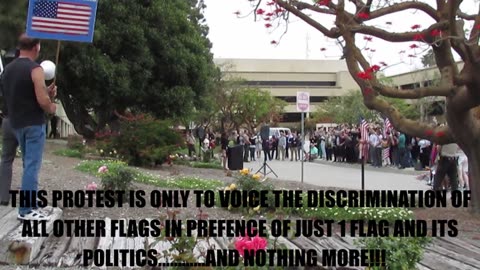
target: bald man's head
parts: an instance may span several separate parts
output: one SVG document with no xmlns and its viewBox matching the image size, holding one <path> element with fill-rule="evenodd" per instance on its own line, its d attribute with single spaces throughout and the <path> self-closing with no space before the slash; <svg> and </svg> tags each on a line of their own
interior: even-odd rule
<svg viewBox="0 0 480 270">
<path fill-rule="evenodd" d="M 31 38 L 29 37 L 24 33 L 19 37 L 18 44 L 18 49 L 20 50 L 20 54 L 26 56 L 27 56 L 33 60 L 34 60 L 39 56 L 40 50 L 40 40 L 35 38 Z"/>
<path fill-rule="evenodd" d="M 26 34 L 22 34 L 19 38 L 18 43 L 18 49 L 23 50 L 29 50 L 33 49 L 36 45 L 40 44 L 40 41 L 41 40 L 28 37 Z"/>
</svg>

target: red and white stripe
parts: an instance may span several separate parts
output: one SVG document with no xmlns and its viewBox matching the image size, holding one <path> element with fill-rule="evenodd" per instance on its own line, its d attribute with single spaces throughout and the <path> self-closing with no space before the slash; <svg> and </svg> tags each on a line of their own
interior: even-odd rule
<svg viewBox="0 0 480 270">
<path fill-rule="evenodd" d="M 57 18 L 45 18 L 36 16 L 32 17 L 32 30 L 43 32 L 82 35 L 89 35 L 89 29 L 90 21 L 92 14 L 92 8 L 87 5 L 59 2 L 58 1 Z"/>
</svg>

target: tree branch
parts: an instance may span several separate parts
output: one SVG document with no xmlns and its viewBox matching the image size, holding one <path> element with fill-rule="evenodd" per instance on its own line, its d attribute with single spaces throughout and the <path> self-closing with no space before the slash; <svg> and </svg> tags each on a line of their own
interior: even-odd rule
<svg viewBox="0 0 480 270">
<path fill-rule="evenodd" d="M 461 19 L 468 20 L 475 20 L 475 19 L 477 15 L 473 14 L 468 14 L 463 12 L 459 10 L 458 12 L 457 10 L 457 16 L 461 18 Z"/>
<path fill-rule="evenodd" d="M 392 87 L 388 87 L 383 85 L 376 84 L 371 87 L 383 96 L 395 98 L 406 99 L 417 99 L 425 97 L 440 96 L 446 96 L 451 95 L 455 88 L 447 86 L 429 87 L 424 87 L 406 90 L 397 89 Z"/>
<path fill-rule="evenodd" d="M 312 5 L 304 2 L 296 1 L 292 1 L 292 4 L 290 4 L 294 6 L 299 10 L 307 9 L 320 13 L 334 15 L 336 14 L 335 10 L 332 8 L 329 9 L 325 8 L 321 8 L 317 6 Z"/>
<path fill-rule="evenodd" d="M 295 15 L 313 27 L 318 30 L 326 36 L 332 38 L 337 38 L 341 35 L 340 34 L 336 28 L 333 28 L 329 30 L 321 24 L 316 21 L 299 10 L 290 4 L 289 4 L 282 0 L 276 0 L 276 3 L 281 7 L 287 10 Z"/>
<path fill-rule="evenodd" d="M 448 26 L 448 22 L 444 21 L 433 24 L 428 28 L 423 31 L 419 32 L 406 32 L 394 33 L 375 27 L 371 26 L 361 25 L 354 27 L 350 30 L 354 33 L 359 33 L 363 34 L 377 37 L 382 39 L 386 41 L 395 42 L 403 42 L 414 41 L 415 36 L 419 35 L 419 34 L 424 36 L 427 42 L 431 40 L 430 33 L 433 29 L 444 29 Z"/>
<path fill-rule="evenodd" d="M 474 24 L 472 29 L 470 35 L 467 46 L 468 46 L 470 51 L 471 51 L 471 54 L 475 56 L 478 55 L 479 46 L 478 46 L 480 35 L 480 28 L 479 30 L 480 24 L 480 8 L 479 6 L 479 10 L 478 15 L 474 16 Z"/>
<path fill-rule="evenodd" d="M 349 72 L 361 88 L 364 98 L 364 104 L 370 109 L 378 111 L 388 117 L 396 129 L 413 136 L 429 139 L 430 140 L 442 144 L 453 142 L 453 137 L 451 131 L 446 127 L 435 127 L 406 118 L 395 108 L 391 104 L 384 100 L 380 99 L 376 96 L 365 91 L 368 87 L 368 83 L 357 77 L 356 74 L 360 71 L 356 58 L 358 49 L 355 45 L 353 34 L 349 33 L 345 33 L 343 36 L 346 42 L 347 50 L 346 59 Z"/>
<path fill-rule="evenodd" d="M 370 109 L 378 111 L 386 116 L 391 122 L 394 127 L 398 130 L 407 134 L 411 136 L 417 137 L 424 138 L 437 143 L 442 144 L 446 144 L 455 142 L 452 132 L 448 126 L 440 126 L 438 127 L 417 121 L 412 120 L 404 117 L 398 110 L 391 106 L 391 104 L 384 100 L 376 98 L 365 100 L 365 105 Z"/>
<path fill-rule="evenodd" d="M 407 2 L 397 3 L 393 5 L 373 11 L 371 12 L 368 20 L 374 19 L 385 15 L 394 13 L 410 9 L 414 9 L 422 11 L 431 17 L 436 21 L 437 21 L 441 20 L 436 11 L 436 10 L 429 5 L 425 3 L 414 1 L 409 1 Z"/>
</svg>

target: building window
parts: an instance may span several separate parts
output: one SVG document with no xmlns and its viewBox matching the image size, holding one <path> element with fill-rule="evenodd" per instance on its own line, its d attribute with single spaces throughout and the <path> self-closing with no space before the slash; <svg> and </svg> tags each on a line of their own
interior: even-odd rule
<svg viewBox="0 0 480 270">
<path fill-rule="evenodd" d="M 336 86 L 336 82 L 334 81 L 247 81 L 246 84 L 250 86 L 273 86 L 271 87 L 280 86 L 294 86 L 313 87 L 327 87 Z"/>
<path fill-rule="evenodd" d="M 418 88 L 420 87 L 420 83 L 414 83 L 410 84 L 402 85 L 401 88 L 403 90 L 408 90 Z"/>
<path fill-rule="evenodd" d="M 301 120 L 301 114 L 299 113 L 284 113 L 282 116 L 282 122 L 300 122 Z"/>
</svg>

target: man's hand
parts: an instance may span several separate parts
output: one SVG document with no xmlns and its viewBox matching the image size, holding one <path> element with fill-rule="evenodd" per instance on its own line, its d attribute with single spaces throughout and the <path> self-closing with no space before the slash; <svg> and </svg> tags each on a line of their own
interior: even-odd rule
<svg viewBox="0 0 480 270">
<path fill-rule="evenodd" d="M 55 103 L 51 103 L 49 107 L 49 111 L 48 113 L 55 115 L 56 111 L 57 108 Z"/>
<path fill-rule="evenodd" d="M 52 83 L 51 85 L 47 87 L 49 97 L 53 100 L 56 97 L 57 93 L 57 87 L 56 85 Z"/>
</svg>

